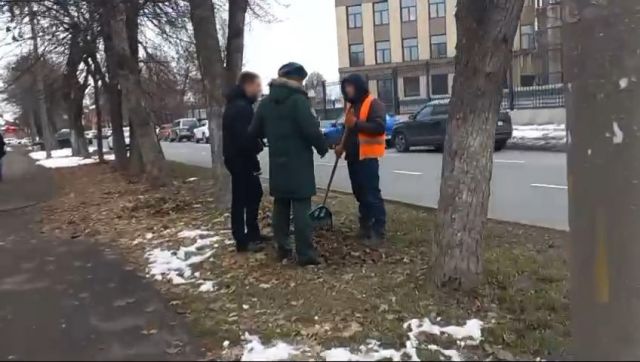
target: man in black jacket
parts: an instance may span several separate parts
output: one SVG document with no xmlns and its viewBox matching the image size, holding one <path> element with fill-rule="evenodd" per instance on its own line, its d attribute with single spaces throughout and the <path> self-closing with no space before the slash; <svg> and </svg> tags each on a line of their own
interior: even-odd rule
<svg viewBox="0 0 640 362">
<path fill-rule="evenodd" d="M 263 147 L 261 141 L 249 136 L 248 129 L 254 115 L 254 110 L 253 106 L 262 92 L 261 81 L 257 74 L 250 72 L 244 72 L 239 76 L 238 83 L 227 95 L 227 103 L 223 116 L 223 152 L 226 167 L 231 174 L 232 182 L 232 200 L 231 211 L 232 233 L 236 243 L 237 252 L 261 251 L 263 248 L 258 221 L 259 206 L 263 193 L 261 182 L 259 177 L 261 170 L 257 155 L 261 152 Z"/>
<path fill-rule="evenodd" d="M 5 147 L 6 144 L 5 143 L 2 133 L 0 133 L 0 182 L 1 182 L 3 178 L 2 175 L 2 169 L 3 165 L 2 164 L 2 160 L 6 154 Z"/>
</svg>

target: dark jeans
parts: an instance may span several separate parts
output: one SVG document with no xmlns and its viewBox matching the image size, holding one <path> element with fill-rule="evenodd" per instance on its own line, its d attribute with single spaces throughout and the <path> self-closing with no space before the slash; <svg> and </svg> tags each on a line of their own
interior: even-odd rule
<svg viewBox="0 0 640 362">
<path fill-rule="evenodd" d="M 296 199 L 274 198 L 273 225 L 274 237 L 281 251 L 290 250 L 291 248 L 289 237 L 290 221 L 291 212 L 293 211 L 293 215 L 295 242 L 296 251 L 299 259 L 311 258 L 315 256 L 315 248 L 312 242 L 312 223 L 309 215 L 311 207 L 311 198 L 300 199 Z"/>
<path fill-rule="evenodd" d="M 260 240 L 260 231 L 258 221 L 258 217 L 260 202 L 263 195 L 262 187 L 259 176 L 255 175 L 253 171 L 240 165 L 233 167 L 233 165 L 226 165 L 231 174 L 232 186 L 232 197 L 231 214 L 232 234 L 236 242 L 236 246 L 240 248 L 246 247 L 250 242 L 254 242 Z"/>
<path fill-rule="evenodd" d="M 384 236 L 386 221 L 386 212 L 379 184 L 379 163 L 378 159 L 366 159 L 357 161 L 348 161 L 348 169 L 354 195 L 359 204 L 360 227 L 371 230 L 379 236 Z"/>
</svg>

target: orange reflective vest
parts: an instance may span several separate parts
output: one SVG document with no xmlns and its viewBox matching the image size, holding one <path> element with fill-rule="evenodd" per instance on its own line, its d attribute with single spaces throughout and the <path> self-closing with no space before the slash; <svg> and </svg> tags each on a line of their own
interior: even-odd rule
<svg viewBox="0 0 640 362">
<path fill-rule="evenodd" d="M 359 148 L 359 159 L 361 160 L 371 158 L 380 158 L 384 156 L 386 147 L 386 138 L 384 133 L 381 135 L 370 135 L 358 132 Z M 347 106 L 345 117 L 350 117 L 358 119 L 366 123 L 374 97 L 370 95 L 368 95 L 363 102 L 359 113 L 359 117 L 356 117 L 351 105 Z"/>
</svg>

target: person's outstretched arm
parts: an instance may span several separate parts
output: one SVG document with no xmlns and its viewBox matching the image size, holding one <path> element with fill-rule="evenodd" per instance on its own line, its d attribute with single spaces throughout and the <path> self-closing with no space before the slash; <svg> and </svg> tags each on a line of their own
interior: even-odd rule
<svg viewBox="0 0 640 362">
<path fill-rule="evenodd" d="M 311 105 L 308 99 L 302 96 L 294 98 L 295 113 L 297 116 L 297 122 L 304 138 L 316 151 L 320 156 L 324 156 L 328 151 L 328 146 L 324 137 L 320 129 L 320 124 L 311 110 Z"/>
</svg>

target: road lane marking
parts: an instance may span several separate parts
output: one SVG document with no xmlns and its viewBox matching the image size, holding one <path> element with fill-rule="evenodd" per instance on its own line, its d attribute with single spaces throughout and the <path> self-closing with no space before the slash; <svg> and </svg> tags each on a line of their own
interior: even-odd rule
<svg viewBox="0 0 640 362">
<path fill-rule="evenodd" d="M 316 165 L 324 166 L 328 166 L 333 167 L 334 165 L 334 163 L 320 162 L 316 162 Z M 344 167 L 345 165 L 341 163 L 339 163 L 338 166 Z"/>
<path fill-rule="evenodd" d="M 543 184 L 532 184 L 529 186 L 534 187 L 544 188 L 561 189 L 568 189 L 568 186 L 557 185 Z"/>
<path fill-rule="evenodd" d="M 496 163 L 509 163 L 520 164 L 524 164 L 525 162 L 526 161 L 518 160 L 509 160 L 497 159 L 493 161 Z"/>
<path fill-rule="evenodd" d="M 394 170 L 393 172 L 398 174 L 413 175 L 421 175 L 424 173 L 418 172 L 414 172 L 398 170 Z"/>
</svg>

